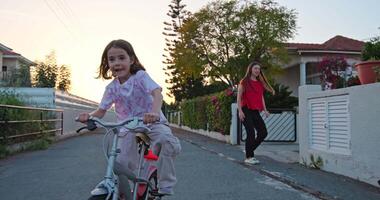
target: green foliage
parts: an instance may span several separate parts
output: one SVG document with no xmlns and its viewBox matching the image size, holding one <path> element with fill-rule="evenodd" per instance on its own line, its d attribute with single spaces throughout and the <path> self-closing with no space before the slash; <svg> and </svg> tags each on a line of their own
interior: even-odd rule
<svg viewBox="0 0 380 200">
<path fill-rule="evenodd" d="M 36 140 L 25 142 L 27 143 L 20 144 L 20 147 L 16 149 L 12 150 L 7 146 L 3 144 L 0 144 L 0 159 L 6 158 L 8 156 L 21 152 L 27 151 L 44 150 L 48 148 L 51 144 L 54 141 L 49 137 L 45 136 L 41 138 Z"/>
<path fill-rule="evenodd" d="M 192 99 L 187 100 L 183 100 L 180 105 L 180 110 L 182 113 L 183 125 L 187 126 L 194 129 L 202 129 L 206 130 L 208 126 L 208 130 L 220 132 L 224 134 L 229 134 L 231 121 L 231 104 L 236 101 L 236 94 L 230 89 L 225 89 L 224 91 L 205 96 L 199 97 Z M 290 96 L 291 92 L 289 91 L 287 86 L 282 85 L 278 84 L 274 84 L 273 87 L 277 94 L 273 96 L 266 93 L 264 97 L 268 108 L 295 108 L 298 104 L 298 100 L 296 97 Z"/>
<path fill-rule="evenodd" d="M 313 154 L 310 154 L 310 161 L 311 161 L 310 166 L 311 168 L 320 169 L 321 169 L 322 166 L 323 168 L 323 161 L 321 157 L 319 156 L 318 155 L 317 159 L 315 159 Z"/>
<path fill-rule="evenodd" d="M 176 101 L 179 102 L 183 99 L 188 97 L 193 91 L 197 92 L 202 90 L 199 90 L 199 86 L 202 85 L 202 80 L 189 74 L 182 70 L 178 66 L 178 53 L 175 52 L 176 47 L 182 39 L 182 37 L 178 30 L 180 29 L 183 23 L 189 15 L 191 13 L 185 9 L 186 5 L 182 4 L 181 0 L 172 0 L 169 6 L 169 10 L 167 14 L 170 18 L 170 22 L 164 22 L 165 27 L 163 34 L 165 37 L 166 43 L 165 54 L 163 54 L 165 60 L 163 62 L 165 65 L 164 69 L 166 74 L 169 78 L 165 81 L 171 86 L 168 88 L 171 94 L 167 94 L 170 96 L 173 95 Z"/>
<path fill-rule="evenodd" d="M 10 91 L 0 91 L 0 104 L 9 105 L 13 105 L 20 106 L 24 105 L 22 101 L 20 101 L 18 97 L 14 92 Z"/>
<path fill-rule="evenodd" d="M 63 91 L 67 91 L 70 89 L 71 83 L 71 74 L 68 66 L 64 65 L 58 66 L 57 62 L 56 61 L 56 56 L 54 51 L 51 52 L 51 53 L 47 55 L 44 61 L 37 61 L 36 60 L 37 64 L 34 71 L 33 82 L 33 86 L 36 87 L 43 87 L 56 88 Z"/>
<path fill-rule="evenodd" d="M 0 143 L 0 159 L 4 158 L 11 154 L 11 153 L 7 147 L 7 146 L 4 145 Z"/>
<path fill-rule="evenodd" d="M 272 95 L 266 92 L 264 95 L 265 100 L 267 108 L 293 108 L 297 106 L 298 106 L 298 99 L 297 97 L 291 96 L 292 91 L 288 91 L 289 87 L 287 86 L 275 83 L 272 86 L 275 91 L 275 95 Z"/>
<path fill-rule="evenodd" d="M 58 84 L 57 88 L 62 91 L 68 91 L 70 89 L 71 81 L 71 75 L 70 71 L 66 65 L 63 65 L 59 67 Z"/>
<path fill-rule="evenodd" d="M 0 144 L 4 146 L 10 144 L 17 143 L 19 139 L 11 139 L 10 136 L 43 131 L 46 130 L 55 129 L 55 122 L 40 122 L 41 116 L 45 119 L 50 119 L 55 117 L 55 113 L 48 111 L 40 111 L 16 108 L 12 108 L 0 107 L 0 121 L 6 122 L 11 121 L 24 121 L 37 120 L 33 122 L 11 123 L 0 123 L 0 139 L 1 137 Z M 17 98 L 19 97 L 11 91 L 4 91 L 0 93 L 0 104 L 22 106 L 25 104 Z"/>
<path fill-rule="evenodd" d="M 280 67 L 275 64 L 279 61 L 283 61 L 287 59 L 283 45 L 288 39 L 293 37 L 296 28 L 295 19 L 295 12 L 280 6 L 274 2 L 269 0 L 265 0 L 258 3 L 254 1 L 216 1 L 211 2 L 205 7 L 185 21 L 180 30 L 183 40 L 176 47 L 175 51 L 178 56 L 178 62 L 176 67 L 184 71 L 202 76 L 204 79 L 217 80 L 224 82 L 228 86 L 235 86 L 244 74 L 245 69 L 251 61 L 255 60 L 263 63 L 265 69 L 268 73 L 269 77 L 280 71 Z"/>
<path fill-rule="evenodd" d="M 215 131 L 220 132 L 228 135 L 230 130 L 231 112 L 231 104 L 234 101 L 235 97 L 231 95 L 226 95 L 226 92 L 223 91 L 212 95 L 194 98 L 195 99 L 186 100 L 182 101 L 180 105 L 180 111 L 182 112 L 183 122 L 184 125 L 194 129 L 202 129 L 211 131 Z"/>
<path fill-rule="evenodd" d="M 55 88 L 57 80 L 58 74 L 58 66 L 57 66 L 55 53 L 54 51 L 47 55 L 45 61 L 43 62 L 37 62 L 37 65 L 35 71 L 34 82 L 34 86 L 37 87 L 46 87 Z"/>
<path fill-rule="evenodd" d="M 362 54 L 362 59 L 363 61 L 372 60 L 380 60 L 380 36 L 373 38 L 368 42 L 365 43 L 364 48 Z"/>
<path fill-rule="evenodd" d="M 181 103 L 181 108 L 183 119 L 183 123 L 191 128 L 196 129 L 207 129 L 207 115 L 205 115 L 205 112 L 207 104 L 207 97 L 199 97 L 189 100 L 187 100 Z"/>
</svg>

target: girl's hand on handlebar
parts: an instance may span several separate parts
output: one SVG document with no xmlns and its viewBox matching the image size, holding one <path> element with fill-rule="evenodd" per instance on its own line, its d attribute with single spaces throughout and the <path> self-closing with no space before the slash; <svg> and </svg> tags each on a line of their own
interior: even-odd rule
<svg viewBox="0 0 380 200">
<path fill-rule="evenodd" d="M 89 113 L 80 113 L 77 118 L 79 122 L 86 123 L 88 120 L 90 116 Z"/>
<path fill-rule="evenodd" d="M 161 116 L 157 113 L 156 113 L 150 112 L 152 113 L 145 113 L 143 118 L 143 122 L 146 124 L 149 123 L 153 123 L 159 121 L 160 117 Z"/>
</svg>

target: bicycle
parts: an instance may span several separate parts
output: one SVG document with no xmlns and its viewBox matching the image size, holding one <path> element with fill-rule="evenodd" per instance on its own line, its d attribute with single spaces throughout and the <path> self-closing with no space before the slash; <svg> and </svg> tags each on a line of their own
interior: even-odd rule
<svg viewBox="0 0 380 200">
<path fill-rule="evenodd" d="M 146 134 L 151 131 L 143 122 L 142 118 L 129 118 L 117 123 L 107 123 L 95 117 L 90 116 L 86 126 L 77 130 L 78 133 L 83 129 L 87 129 L 91 131 L 95 130 L 98 125 L 106 129 L 106 134 L 103 141 L 103 150 L 106 151 L 105 146 L 105 139 L 108 133 L 112 130 L 113 136 L 111 151 L 107 154 L 106 152 L 107 164 L 106 174 L 102 180 L 91 193 L 89 200 L 118 200 L 120 197 L 118 176 L 115 174 L 124 175 L 134 184 L 132 192 L 129 187 L 128 189 L 131 193 L 125 195 L 126 200 L 129 200 L 131 196 L 133 200 L 160 200 L 163 195 L 158 194 L 157 179 L 157 169 L 152 162 L 157 161 L 158 156 L 154 155 L 150 147 L 150 137 Z M 120 165 L 115 162 L 120 149 L 117 149 L 119 130 L 122 127 L 130 131 L 136 133 L 136 142 L 138 143 L 139 161 L 137 169 L 137 175 L 128 169 L 122 169 Z M 75 121 L 79 121 L 77 117 Z"/>
</svg>

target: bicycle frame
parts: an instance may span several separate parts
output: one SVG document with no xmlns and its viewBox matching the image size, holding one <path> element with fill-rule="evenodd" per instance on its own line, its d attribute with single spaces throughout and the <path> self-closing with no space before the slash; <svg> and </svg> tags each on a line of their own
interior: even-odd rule
<svg viewBox="0 0 380 200">
<path fill-rule="evenodd" d="M 134 183 L 133 192 L 128 188 L 129 194 L 125 194 L 126 198 L 132 196 L 132 200 L 136 200 L 141 197 L 139 194 L 139 185 L 144 184 L 143 192 L 146 194 L 145 199 L 146 200 L 148 199 L 148 194 L 152 186 L 148 179 L 156 170 L 155 166 L 148 165 L 145 161 L 144 154 L 150 146 L 140 141 L 139 146 L 139 159 L 138 163 L 137 176 L 131 171 L 127 169 L 121 169 L 115 161 L 117 156 L 120 151 L 117 147 L 119 136 L 119 127 L 124 127 L 134 132 L 138 128 L 143 128 L 147 132 L 151 131 L 148 127 L 139 125 L 138 122 L 141 122 L 142 120 L 138 118 L 127 119 L 120 123 L 104 123 L 98 119 L 94 117 L 90 117 L 89 121 L 91 120 L 97 124 L 107 129 L 111 129 L 113 134 L 111 151 L 109 152 L 108 156 L 106 173 L 103 180 L 95 187 L 102 191 L 99 195 L 107 195 L 105 199 L 108 200 L 112 197 L 112 200 L 118 200 L 120 194 L 118 186 L 119 184 L 119 180 L 115 173 L 125 175 L 128 179 Z M 88 130 L 93 130 L 97 127 L 94 123 L 87 126 Z M 147 178 L 142 177 L 142 172 L 144 167 L 148 170 L 145 174 Z M 95 128 L 90 128 L 94 124 Z M 158 196 L 156 199 L 160 199 Z"/>
</svg>

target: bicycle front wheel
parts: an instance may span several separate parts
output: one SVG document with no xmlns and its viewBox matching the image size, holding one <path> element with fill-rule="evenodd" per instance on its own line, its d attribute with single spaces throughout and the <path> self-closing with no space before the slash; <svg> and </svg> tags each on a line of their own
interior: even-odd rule
<svg viewBox="0 0 380 200">
<path fill-rule="evenodd" d="M 103 194 L 105 195 L 100 195 L 92 196 L 87 200 L 105 200 L 107 198 L 107 194 Z M 112 199 L 113 194 L 112 196 L 111 194 L 111 197 L 108 199 Z"/>
<path fill-rule="evenodd" d="M 146 187 L 146 189 L 141 199 L 139 200 L 154 200 L 157 198 L 150 193 L 157 193 L 158 191 L 158 185 L 157 170 L 155 170 L 150 176 L 148 180 L 152 186 L 153 188 Z"/>
</svg>

